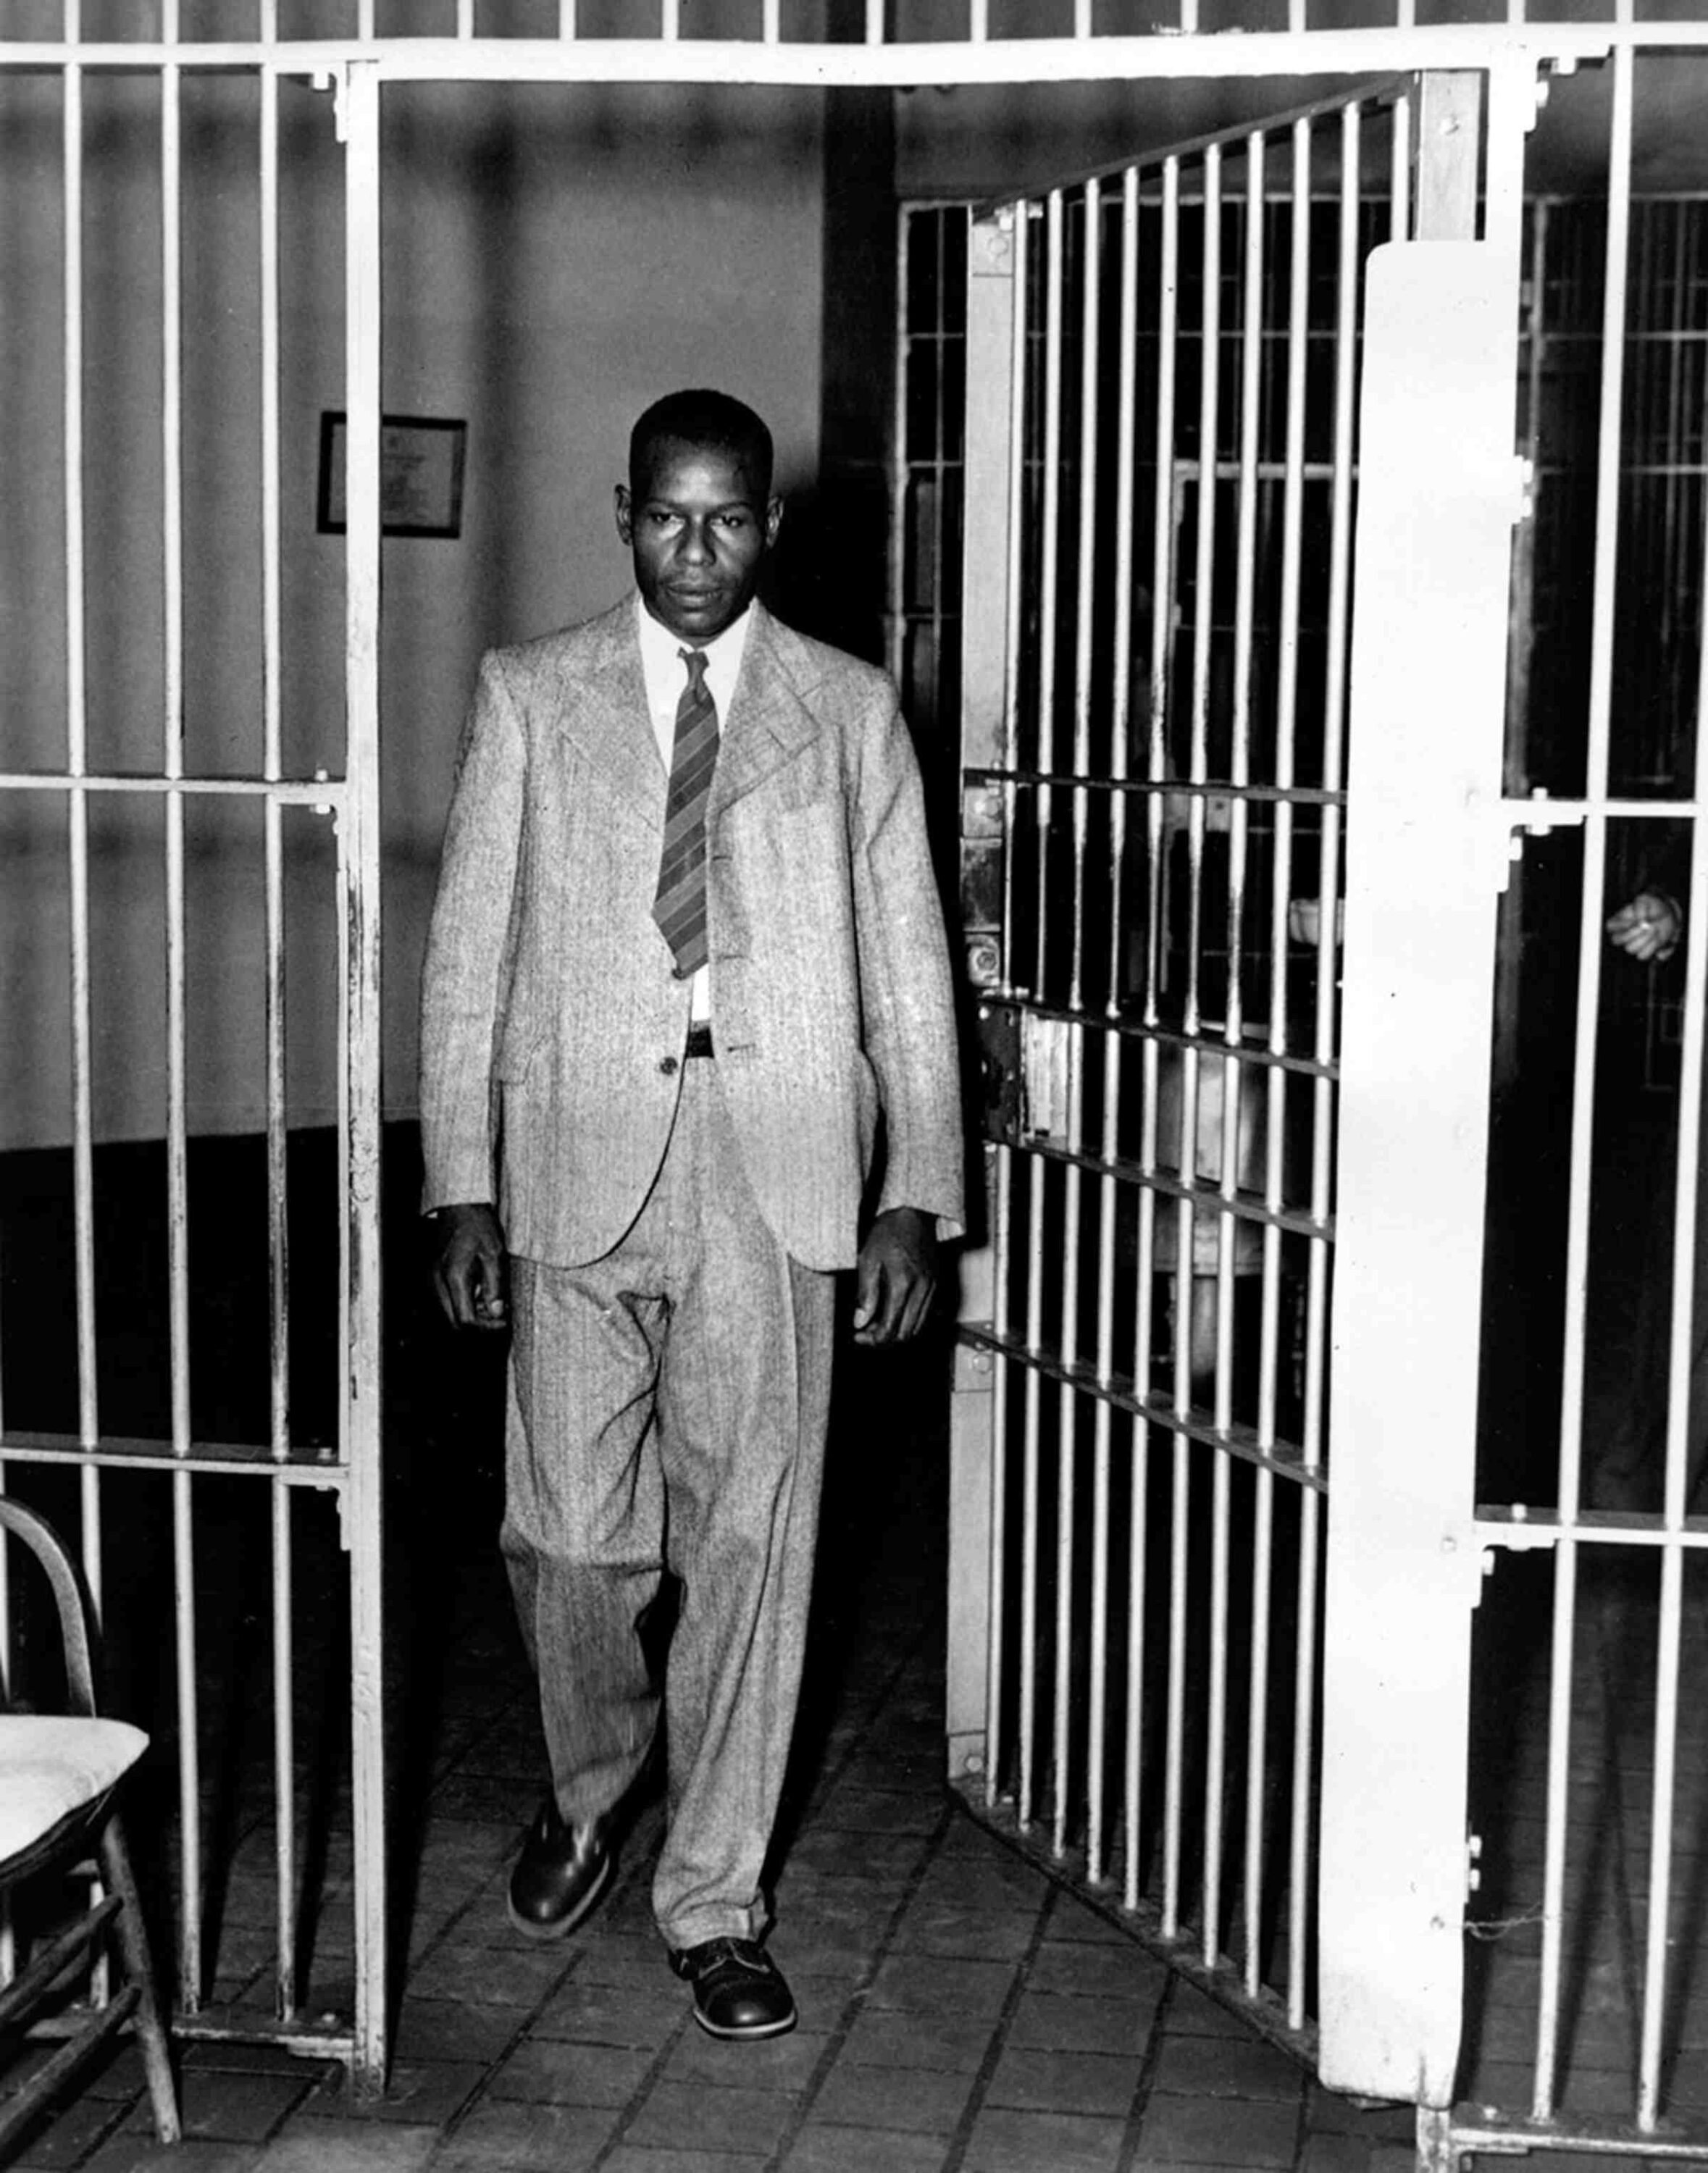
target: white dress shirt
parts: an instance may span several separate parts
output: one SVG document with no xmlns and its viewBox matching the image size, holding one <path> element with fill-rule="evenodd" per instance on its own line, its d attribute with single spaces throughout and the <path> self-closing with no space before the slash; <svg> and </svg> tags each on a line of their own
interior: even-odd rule
<svg viewBox="0 0 1708 2173">
<path fill-rule="evenodd" d="M 650 716 L 666 779 L 671 767 L 677 708 L 688 681 L 681 651 L 688 647 L 701 646 L 706 661 L 705 683 L 717 709 L 720 736 L 723 731 L 737 680 L 750 620 L 747 610 L 711 642 L 703 644 L 688 644 L 654 617 L 638 597 L 636 605 L 641 655 Z M 713 1012 L 709 965 L 696 970 L 691 983 L 691 1016 L 696 1022 L 709 1020 Z"/>
</svg>

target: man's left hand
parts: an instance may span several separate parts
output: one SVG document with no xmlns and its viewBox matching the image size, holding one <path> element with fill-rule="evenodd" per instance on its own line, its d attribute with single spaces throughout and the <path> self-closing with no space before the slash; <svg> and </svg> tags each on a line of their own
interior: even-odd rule
<svg viewBox="0 0 1708 2173">
<path fill-rule="evenodd" d="M 877 1217 L 861 1248 L 857 1268 L 854 1340 L 866 1345 L 904 1342 L 918 1334 L 929 1316 L 937 1291 L 939 1253 L 935 1217 L 913 1207 L 892 1208 Z"/>
</svg>

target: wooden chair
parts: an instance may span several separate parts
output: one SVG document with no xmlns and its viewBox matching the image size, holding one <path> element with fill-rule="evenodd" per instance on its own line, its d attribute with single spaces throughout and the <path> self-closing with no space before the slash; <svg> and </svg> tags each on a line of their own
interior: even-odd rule
<svg viewBox="0 0 1708 2173">
<path fill-rule="evenodd" d="M 28 1507 L 0 1495 L 0 1549 L 13 1535 L 41 1563 L 57 1604 L 69 1712 L 55 1717 L 0 1712 L 0 1896 L 46 1871 L 74 1868 L 93 1852 L 99 1863 L 103 1896 L 77 1920 L 46 1937 L 11 1982 L 0 1987 L 0 2039 L 10 2038 L 35 2018 L 52 2014 L 51 2033 L 67 2040 L 14 2094 L 0 2100 L 0 2158 L 3 2158 L 90 2054 L 134 2016 L 159 2137 L 165 2143 L 180 2137 L 177 2100 L 135 1884 L 116 1807 L 118 1785 L 147 1746 L 147 1735 L 127 1723 L 98 1717 L 95 1696 L 96 1636 L 91 1608 L 79 1570 L 52 1527 Z M 62 2014 L 67 1980 L 74 1968 L 89 1966 L 110 1931 L 116 1934 L 125 1966 L 126 1982 L 105 2005 Z"/>
</svg>

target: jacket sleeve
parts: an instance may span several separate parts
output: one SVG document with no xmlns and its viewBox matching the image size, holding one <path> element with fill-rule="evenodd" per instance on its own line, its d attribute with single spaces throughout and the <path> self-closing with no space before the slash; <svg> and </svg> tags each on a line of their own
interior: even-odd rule
<svg viewBox="0 0 1708 2173">
<path fill-rule="evenodd" d="M 940 1238 L 962 1237 L 965 1230 L 963 1153 L 954 1003 L 948 950 L 927 838 L 921 783 L 909 736 L 887 682 L 870 706 L 859 748 L 852 857 L 865 1048 L 877 1078 L 885 1116 L 886 1158 L 876 1212 L 906 1205 L 935 1216 Z"/>
<path fill-rule="evenodd" d="M 452 1203 L 491 1202 L 495 1197 L 495 1052 L 507 992 L 527 782 L 526 743 L 522 721 L 499 657 L 484 657 L 461 749 L 425 954 L 421 1007 L 420 1100 L 424 1174 L 423 1212 Z"/>
</svg>

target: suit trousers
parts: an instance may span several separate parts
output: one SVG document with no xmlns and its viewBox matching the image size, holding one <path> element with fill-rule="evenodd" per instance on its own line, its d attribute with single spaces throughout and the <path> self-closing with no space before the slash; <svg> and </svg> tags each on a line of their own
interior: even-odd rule
<svg viewBox="0 0 1708 2173">
<path fill-rule="evenodd" d="M 772 1235 L 750 1191 L 711 1060 L 686 1061 L 681 1100 L 666 1156 L 639 1216 L 612 1251 L 588 1265 L 564 1268 L 514 1259 L 504 1546 L 522 1632 L 536 1672 L 553 1787 L 562 1815 L 578 1825 L 613 1812 L 647 1760 L 661 1703 L 640 1632 L 667 1569 L 681 1580 L 680 1608 L 663 1673 L 670 1819 L 652 1895 L 658 1928 L 672 1948 L 761 1933 L 767 1919 L 761 1881 L 793 1728 L 805 1645 L 831 1376 L 835 1277 L 793 1262 Z"/>
</svg>

